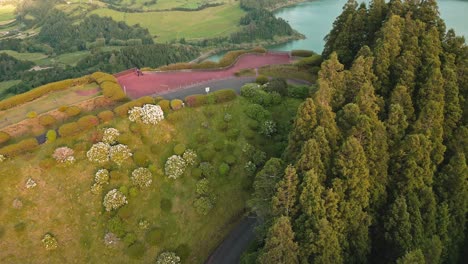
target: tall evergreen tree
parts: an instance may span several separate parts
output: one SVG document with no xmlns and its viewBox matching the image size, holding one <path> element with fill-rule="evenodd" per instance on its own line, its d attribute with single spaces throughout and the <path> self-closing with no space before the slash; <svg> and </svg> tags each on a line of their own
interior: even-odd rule
<svg viewBox="0 0 468 264">
<path fill-rule="evenodd" d="M 295 217 L 298 211 L 298 184 L 299 180 L 297 175 L 296 170 L 292 165 L 288 165 L 285 170 L 285 174 L 282 180 L 278 183 L 277 188 L 276 195 L 272 199 L 272 207 L 274 215 L 281 216 Z"/>
<path fill-rule="evenodd" d="M 258 261 L 261 264 L 279 263 L 286 264 L 294 264 L 298 263 L 298 246 L 296 242 L 294 242 L 294 233 L 291 226 L 290 220 L 287 216 L 283 216 L 278 218 L 272 226 L 266 239 L 264 248 L 259 256 Z"/>
</svg>

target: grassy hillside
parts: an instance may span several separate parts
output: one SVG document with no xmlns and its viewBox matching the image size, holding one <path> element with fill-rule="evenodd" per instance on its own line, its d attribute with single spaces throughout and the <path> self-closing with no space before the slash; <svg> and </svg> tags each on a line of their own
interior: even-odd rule
<svg viewBox="0 0 468 264">
<path fill-rule="evenodd" d="M 245 144 L 249 143 L 256 147 L 251 150 L 260 155 L 263 147 L 269 153 L 286 138 L 279 140 L 278 135 L 274 135 L 276 144 L 266 143 L 272 140 L 260 134 L 258 124 L 252 127 L 253 120 L 247 117 L 245 112 L 251 104 L 243 97 L 227 103 L 196 108 L 186 108 L 167 114 L 165 120 L 154 126 L 132 123 L 127 119 L 115 119 L 79 136 L 59 139 L 55 142 L 43 145 L 37 151 L 4 161 L 0 169 L 0 248 L 0 263 L 24 263 L 34 259 L 36 263 L 71 263 L 76 260 L 92 263 L 152 263 L 159 253 L 167 250 L 176 252 L 185 263 L 202 263 L 210 253 L 229 231 L 231 227 L 243 212 L 253 178 L 245 169 L 251 155 L 246 152 Z M 197 184 L 201 179 L 196 165 L 188 168 L 183 176 L 175 180 L 165 176 L 165 161 L 176 152 L 176 144 L 183 144 L 197 153 L 199 161 L 208 162 L 212 165 L 213 173 L 205 176 L 209 183 L 208 195 L 216 202 L 214 208 L 206 215 L 198 214 L 194 204 L 198 199 Z M 87 160 L 86 153 L 95 142 L 101 141 L 103 128 L 117 128 L 121 134 L 117 141 L 128 146 L 134 154 L 120 166 L 111 162 L 97 165 Z M 278 127 L 288 127 L 300 100 L 286 98 L 283 102 L 270 109 L 273 119 L 278 123 Z M 118 210 L 106 212 L 102 204 L 104 195 L 114 187 L 127 192 L 128 204 Z M 141 189 L 132 186 L 130 178 L 132 171 L 138 167 L 148 167 L 152 173 L 152 183 L 150 187 Z M 73 165 L 58 164 L 52 157 L 54 150 L 65 145 L 74 150 L 76 161 Z M 110 183 L 103 186 L 103 191 L 96 196 L 89 190 L 93 184 L 96 171 L 103 168 L 111 171 Z M 53 234 L 58 243 L 57 249 L 47 252 L 41 240 L 47 232 Z M 111 230 L 120 236 L 120 241 L 114 248 L 104 245 L 104 236 Z M 29 189 L 24 186 L 30 177 L 38 185 Z M 225 176 L 219 166 L 223 164 L 231 164 Z M 152 237 L 153 229 L 158 235 Z"/>
</svg>

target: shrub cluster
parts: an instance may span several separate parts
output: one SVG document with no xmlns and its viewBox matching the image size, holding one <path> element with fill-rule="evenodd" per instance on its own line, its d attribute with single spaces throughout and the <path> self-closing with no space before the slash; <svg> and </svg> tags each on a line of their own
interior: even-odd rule
<svg viewBox="0 0 468 264">
<path fill-rule="evenodd" d="M 121 144 L 117 144 L 119 145 L 112 146 L 110 147 L 109 154 L 111 160 L 115 163 L 120 166 L 129 158 L 133 155 L 132 154 L 128 146 Z"/>
<path fill-rule="evenodd" d="M 165 164 L 165 173 L 168 178 L 177 179 L 178 177 L 182 176 L 185 171 L 187 165 L 184 159 L 181 157 L 177 155 L 172 155 L 174 156 L 169 157 Z"/>
<path fill-rule="evenodd" d="M 156 264 L 180 264 L 181 262 L 180 257 L 179 257 L 173 252 L 163 252 L 158 256 L 156 260 Z"/>
<path fill-rule="evenodd" d="M 57 122 L 57 120 L 52 116 L 47 114 L 39 117 L 39 121 L 40 125 L 41 125 L 46 127 L 51 126 Z"/>
<path fill-rule="evenodd" d="M 71 107 L 67 107 L 67 110 L 66 108 L 65 113 L 68 115 L 66 116 L 73 117 L 79 115 L 81 112 L 81 108 L 80 108 L 77 106 L 69 106 Z"/>
<path fill-rule="evenodd" d="M 139 123 L 155 125 L 164 119 L 164 113 L 160 106 L 158 105 L 146 104 L 142 107 L 135 107 L 129 111 L 129 119 L 130 121 Z"/>
<path fill-rule="evenodd" d="M 263 90 L 263 88 L 266 88 L 271 83 L 268 83 L 261 86 L 257 84 L 248 84 L 244 85 L 241 89 L 241 95 L 246 98 L 249 102 L 265 106 L 270 106 L 278 104 L 281 102 L 281 96 L 279 93 L 275 92 L 269 93 Z"/>
<path fill-rule="evenodd" d="M 102 164 L 103 163 L 105 163 L 109 161 L 110 157 L 109 158 L 110 145 L 102 142 L 101 142 L 94 144 L 86 154 L 89 161 Z"/>
<path fill-rule="evenodd" d="M 114 111 L 118 116 L 122 117 L 126 117 L 128 114 L 129 110 L 135 107 L 140 107 L 146 104 L 152 104 L 154 103 L 154 99 L 153 98 L 149 96 L 145 96 L 132 101 L 121 105 L 115 108 Z"/>
<path fill-rule="evenodd" d="M 152 174 L 150 170 L 146 168 L 136 168 L 132 173 L 131 179 L 133 184 L 141 188 L 145 188 L 150 186 L 152 182 Z"/>
<path fill-rule="evenodd" d="M 309 57 L 315 55 L 316 53 L 312 51 L 308 50 L 292 50 L 291 53 L 292 56 L 301 57 Z"/>
<path fill-rule="evenodd" d="M 65 147 L 56 148 L 52 156 L 58 163 L 72 164 L 75 160 L 74 156 L 74 152 L 71 148 Z"/>
<path fill-rule="evenodd" d="M 116 143 L 117 138 L 120 136 L 120 132 L 116 129 L 114 128 L 108 128 L 104 130 L 102 141 L 103 142 L 111 145 Z"/>
<path fill-rule="evenodd" d="M 75 135 L 81 132 L 80 127 L 77 122 L 72 122 L 63 125 L 59 127 L 58 131 L 60 136 L 63 137 L 67 137 Z"/>
<path fill-rule="evenodd" d="M 19 142 L 18 143 L 6 146 L 0 149 L 0 155 L 3 155 L 8 157 L 12 157 L 32 150 L 39 146 L 38 142 L 36 138 L 29 138 L 31 139 L 26 139 Z"/>
<path fill-rule="evenodd" d="M 109 171 L 106 169 L 101 169 L 97 171 L 95 175 L 95 183 L 102 185 L 109 184 L 109 180 L 110 176 L 109 175 Z"/>
<path fill-rule="evenodd" d="M 178 110 L 182 108 L 184 103 L 182 102 L 184 101 L 177 99 L 175 99 L 170 102 L 170 106 L 172 110 Z"/>
<path fill-rule="evenodd" d="M 116 189 L 113 189 L 106 194 L 103 201 L 103 204 L 107 212 L 108 211 L 115 210 L 128 203 L 126 197 L 123 193 Z"/>
<path fill-rule="evenodd" d="M 321 55 L 315 54 L 308 57 L 306 57 L 300 60 L 296 63 L 296 66 L 303 68 L 317 67 L 320 66 L 323 61 L 323 59 Z"/>
<path fill-rule="evenodd" d="M 88 130 L 100 124 L 98 117 L 97 117 L 93 115 L 87 115 L 82 117 L 77 121 L 77 122 L 79 126 L 82 131 Z"/>
<path fill-rule="evenodd" d="M 112 75 L 110 74 L 100 72 L 96 72 L 91 75 L 91 76 L 98 84 L 101 88 L 104 96 L 105 97 L 113 101 L 121 101 L 127 98 L 127 97 L 122 88 L 118 83 L 117 79 Z"/>
<path fill-rule="evenodd" d="M 58 247 L 58 243 L 56 239 L 52 234 L 48 233 L 46 234 L 45 234 L 42 240 L 41 240 L 46 250 L 54 250 Z"/>
<path fill-rule="evenodd" d="M 197 156 L 196 152 L 191 149 L 187 149 L 183 154 L 183 158 L 187 164 L 188 166 L 192 166 L 196 164 L 198 160 L 197 161 Z"/>
<path fill-rule="evenodd" d="M 213 103 L 221 103 L 230 101 L 236 98 L 236 94 L 234 90 L 228 89 L 222 89 L 224 90 L 219 90 L 207 95 L 199 94 L 187 96 L 185 99 L 186 104 L 191 107 L 197 107 Z"/>
<path fill-rule="evenodd" d="M 171 101 L 167 100 L 163 99 L 164 100 L 160 100 L 158 103 L 158 104 L 161 108 L 162 110 L 166 112 L 170 110 L 171 109 L 170 102 Z"/>
<path fill-rule="evenodd" d="M 98 114 L 99 119 L 103 122 L 107 122 L 111 121 L 114 117 L 114 113 L 112 111 L 108 110 L 104 111 L 103 111 Z"/>
</svg>

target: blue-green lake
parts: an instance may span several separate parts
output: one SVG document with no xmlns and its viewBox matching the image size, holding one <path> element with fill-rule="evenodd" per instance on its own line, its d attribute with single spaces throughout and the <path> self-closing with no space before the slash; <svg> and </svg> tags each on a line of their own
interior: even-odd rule
<svg viewBox="0 0 468 264">
<path fill-rule="evenodd" d="M 306 39 L 302 40 L 293 41 L 280 45 L 269 47 L 269 49 L 281 51 L 287 51 L 300 49 L 313 50 L 318 53 L 322 52 L 324 44 L 324 38 L 329 32 L 335 19 L 341 12 L 346 0 L 316 0 L 282 8 L 275 13 L 277 17 L 280 17 L 288 21 L 293 28 L 306 36 Z M 457 34 L 468 37 L 468 1 L 458 0 L 438 0 L 439 10 L 448 28 L 454 28 Z M 221 53 L 209 58 L 209 60 L 217 61 L 226 53 Z"/>
</svg>

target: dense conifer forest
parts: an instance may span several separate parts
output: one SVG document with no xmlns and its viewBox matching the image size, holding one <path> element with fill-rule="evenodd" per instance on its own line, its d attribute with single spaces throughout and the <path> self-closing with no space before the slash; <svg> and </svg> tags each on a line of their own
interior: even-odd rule
<svg viewBox="0 0 468 264">
<path fill-rule="evenodd" d="M 254 184 L 255 191 L 250 204 L 263 223 L 258 232 L 258 249 L 244 255 L 243 263 L 373 263 L 463 263 L 462 255 L 468 246 L 466 235 L 468 199 L 468 171 L 466 161 L 468 141 L 467 113 L 468 79 L 468 49 L 463 38 L 446 29 L 444 21 L 440 18 L 436 1 L 372 0 L 369 6 L 348 0 L 327 38 L 316 92 L 302 104 L 298 111 L 286 151 L 281 159 L 271 159 L 256 176 Z"/>
</svg>

